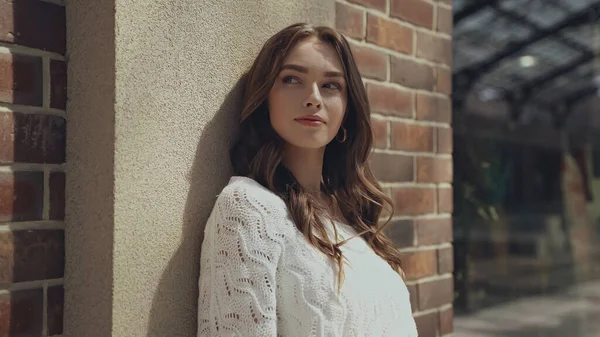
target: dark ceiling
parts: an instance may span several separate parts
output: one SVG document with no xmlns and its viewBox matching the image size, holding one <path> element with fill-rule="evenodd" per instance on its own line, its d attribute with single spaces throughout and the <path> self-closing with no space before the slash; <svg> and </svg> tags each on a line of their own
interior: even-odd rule
<svg viewBox="0 0 600 337">
<path fill-rule="evenodd" d="M 558 107 L 568 110 L 570 106 L 591 95 L 597 94 L 600 83 L 600 0 L 453 0 L 454 23 L 453 42 L 453 63 L 454 103 L 458 108 L 467 94 L 474 91 L 490 94 L 512 102 L 516 107 L 528 104 L 554 109 Z"/>
</svg>

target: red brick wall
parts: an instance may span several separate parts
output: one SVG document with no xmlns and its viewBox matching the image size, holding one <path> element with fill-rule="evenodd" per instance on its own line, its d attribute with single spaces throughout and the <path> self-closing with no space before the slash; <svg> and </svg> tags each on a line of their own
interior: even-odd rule
<svg viewBox="0 0 600 337">
<path fill-rule="evenodd" d="M 372 110 L 372 119 L 375 138 L 375 148 L 371 158 L 373 171 L 394 200 L 395 213 L 388 232 L 404 253 L 404 263 L 414 314 L 421 337 L 448 336 L 452 334 L 453 267 L 452 236 L 452 154 L 451 105 L 451 39 L 452 21 L 451 0 L 337 0 L 336 5 L 336 25 L 351 41 L 357 61 L 365 82 Z"/>
<path fill-rule="evenodd" d="M 64 233 L 65 136 L 66 120 L 65 9 L 60 0 L 44 2 L 39 0 L 21 0 L 17 1 L 0 1 L 0 337 L 29 336 L 53 336 L 62 334 L 63 311 Z"/>
</svg>

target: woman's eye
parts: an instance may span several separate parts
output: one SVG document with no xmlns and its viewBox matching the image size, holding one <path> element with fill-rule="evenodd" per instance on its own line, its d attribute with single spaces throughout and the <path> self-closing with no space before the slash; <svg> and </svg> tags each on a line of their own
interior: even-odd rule
<svg viewBox="0 0 600 337">
<path fill-rule="evenodd" d="M 296 78 L 292 76 L 287 76 L 283 78 L 283 82 L 286 83 L 292 84 L 299 83 L 299 80 Z"/>
<path fill-rule="evenodd" d="M 337 83 L 328 83 L 323 86 L 328 89 L 337 90 L 341 89 L 341 85 Z"/>
</svg>

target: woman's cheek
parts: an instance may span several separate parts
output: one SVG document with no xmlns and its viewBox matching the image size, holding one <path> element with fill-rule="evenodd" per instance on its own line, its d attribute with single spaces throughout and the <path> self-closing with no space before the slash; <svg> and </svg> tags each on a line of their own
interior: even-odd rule
<svg viewBox="0 0 600 337">
<path fill-rule="evenodd" d="M 329 99 L 328 109 L 329 115 L 330 113 L 330 118 L 335 120 L 336 124 L 341 123 L 345 110 L 345 102 L 342 96 L 337 96 Z"/>
</svg>

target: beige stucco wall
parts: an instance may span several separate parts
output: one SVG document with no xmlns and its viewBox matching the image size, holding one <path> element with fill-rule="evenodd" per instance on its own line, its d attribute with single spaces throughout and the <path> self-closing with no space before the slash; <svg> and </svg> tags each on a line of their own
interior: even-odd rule
<svg viewBox="0 0 600 337">
<path fill-rule="evenodd" d="M 132 0 L 103 1 L 83 0 L 67 0 L 69 72 L 67 187 L 67 246 L 65 336 L 194 336 L 196 329 L 196 308 L 198 263 L 203 226 L 217 194 L 231 174 L 227 150 L 235 128 L 240 96 L 238 81 L 267 37 L 286 25 L 299 21 L 334 25 L 334 1 L 311 0 L 219 1 L 182 0 L 178 1 Z"/>
</svg>

